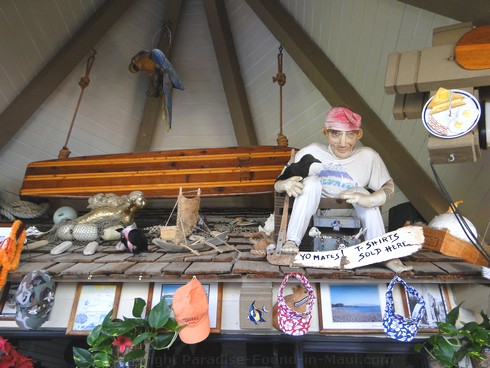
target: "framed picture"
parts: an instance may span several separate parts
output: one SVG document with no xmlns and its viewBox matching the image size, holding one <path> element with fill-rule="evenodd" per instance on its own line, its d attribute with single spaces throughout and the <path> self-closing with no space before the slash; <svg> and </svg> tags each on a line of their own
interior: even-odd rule
<svg viewBox="0 0 490 368">
<path fill-rule="evenodd" d="M 334 285 L 320 284 L 317 291 L 318 298 L 320 330 L 321 333 L 364 333 L 383 332 L 382 319 L 385 303 L 386 284 L 362 284 Z"/>
<path fill-rule="evenodd" d="M 8 223 L 0 223 L 0 243 L 3 242 L 4 239 L 9 237 L 12 230 L 12 225 Z"/>
<path fill-rule="evenodd" d="M 416 289 L 425 301 L 426 312 L 419 326 L 419 332 L 437 332 L 438 328 L 436 322 L 444 322 L 447 314 L 452 308 L 449 302 L 448 286 L 440 284 L 427 284 L 413 284 L 409 285 Z M 406 298 L 404 300 L 405 316 L 410 317 L 414 308 L 417 303 L 417 299 L 409 293 L 405 293 Z"/>
<path fill-rule="evenodd" d="M 111 309 L 113 310 L 113 317 L 117 315 L 118 306 L 122 287 L 122 283 L 78 283 L 74 301 L 72 308 L 71 314 L 66 333 L 69 335 L 88 335 L 90 331 L 102 322 L 104 318 Z"/>
<path fill-rule="evenodd" d="M 1 297 L 0 302 L 0 320 L 15 320 L 16 309 L 15 296 L 19 283 L 13 283 L 7 282 L 3 288 Z"/>
<path fill-rule="evenodd" d="M 209 283 L 201 283 L 204 289 L 208 298 L 209 313 L 211 333 L 219 333 L 221 330 L 221 316 L 222 294 L 222 283 Z M 187 283 L 175 283 L 169 282 L 167 283 L 154 283 L 150 290 L 151 295 L 148 298 L 148 304 L 154 307 L 161 299 L 165 299 L 170 308 L 172 308 L 173 298 L 175 291 Z"/>
</svg>

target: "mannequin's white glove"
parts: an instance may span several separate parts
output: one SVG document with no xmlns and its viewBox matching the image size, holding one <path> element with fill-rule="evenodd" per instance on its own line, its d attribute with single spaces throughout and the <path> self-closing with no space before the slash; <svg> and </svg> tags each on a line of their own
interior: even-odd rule
<svg viewBox="0 0 490 368">
<path fill-rule="evenodd" d="M 384 204 L 387 200 L 386 193 L 381 189 L 370 194 L 361 193 L 356 191 L 356 189 L 358 190 L 361 188 L 353 188 L 350 190 L 346 190 L 340 193 L 340 198 L 345 199 L 349 203 L 358 205 L 362 207 L 369 208 L 378 207 Z"/>
<path fill-rule="evenodd" d="M 284 180 L 275 181 L 274 188 L 278 193 L 282 193 L 286 192 L 288 196 L 292 196 L 296 197 L 302 194 L 304 186 L 301 182 L 303 178 L 300 176 L 294 176 Z"/>
</svg>

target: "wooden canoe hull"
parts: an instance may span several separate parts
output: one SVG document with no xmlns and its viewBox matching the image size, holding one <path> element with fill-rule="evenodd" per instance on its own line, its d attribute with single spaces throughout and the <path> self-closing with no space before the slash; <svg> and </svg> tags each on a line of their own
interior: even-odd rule
<svg viewBox="0 0 490 368">
<path fill-rule="evenodd" d="M 147 198 L 177 198 L 180 187 L 185 191 L 201 188 L 201 196 L 206 197 L 274 193 L 273 184 L 290 157 L 292 148 L 275 146 L 252 146 L 242 147 L 212 148 L 87 156 L 32 162 L 27 167 L 20 193 L 21 198 L 87 198 L 99 193 L 114 193 L 118 195 L 127 194 L 135 190 L 141 190 Z"/>
</svg>

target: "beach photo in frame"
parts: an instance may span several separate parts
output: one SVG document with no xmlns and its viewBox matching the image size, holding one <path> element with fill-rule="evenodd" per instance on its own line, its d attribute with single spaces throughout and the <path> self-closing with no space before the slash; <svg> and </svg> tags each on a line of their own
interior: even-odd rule
<svg viewBox="0 0 490 368">
<path fill-rule="evenodd" d="M 420 332 L 438 332 L 437 322 L 444 322 L 447 314 L 452 309 L 449 296 L 447 285 L 422 283 L 424 284 L 410 284 L 410 286 L 414 287 L 425 301 L 426 312 L 420 323 L 419 328 Z M 411 294 L 405 293 L 404 304 L 405 312 L 405 316 L 410 317 L 414 308 L 417 303 L 417 299 Z"/>
<path fill-rule="evenodd" d="M 383 332 L 382 320 L 385 304 L 386 284 L 360 284 L 336 285 L 320 284 L 317 292 L 318 293 L 320 333 L 362 333 Z"/>
<path fill-rule="evenodd" d="M 114 317 L 117 315 L 122 286 L 122 283 L 78 283 L 70 317 L 66 333 L 68 335 L 88 335 L 94 327 L 102 323 L 103 319 L 112 308 Z"/>
<path fill-rule="evenodd" d="M 16 308 L 15 300 L 15 296 L 19 283 L 15 283 L 7 282 L 3 288 L 1 297 L 0 302 L 0 320 L 15 320 Z"/>
<path fill-rule="evenodd" d="M 221 317 L 222 295 L 222 283 L 202 282 L 202 285 L 208 298 L 210 325 L 211 333 L 221 333 Z M 175 291 L 187 283 L 178 283 L 167 282 L 163 283 L 155 283 L 150 288 L 151 295 L 148 296 L 149 303 L 153 308 L 161 299 L 165 299 L 170 308 L 172 308 L 173 298 Z"/>
</svg>

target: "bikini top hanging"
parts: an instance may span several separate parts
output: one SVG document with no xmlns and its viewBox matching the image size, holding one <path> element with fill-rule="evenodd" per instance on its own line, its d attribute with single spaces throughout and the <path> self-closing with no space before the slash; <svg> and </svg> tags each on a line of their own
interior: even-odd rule
<svg viewBox="0 0 490 368">
<path fill-rule="evenodd" d="M 306 334 L 310 328 L 313 304 L 316 297 L 314 290 L 305 276 L 297 273 L 288 273 L 284 278 L 279 288 L 277 297 L 278 301 L 277 315 L 278 325 L 281 330 L 288 335 L 299 336 Z M 299 280 L 307 292 L 307 296 L 304 301 L 307 305 L 306 311 L 303 313 L 298 312 L 288 306 L 283 295 L 284 288 L 290 276 L 294 277 Z"/>
<path fill-rule="evenodd" d="M 426 312 L 424 299 L 421 296 L 416 289 L 406 284 L 406 282 L 398 276 L 395 276 L 388 286 L 386 293 L 386 301 L 385 312 L 383 318 L 383 325 L 386 335 L 396 340 L 403 342 L 408 342 L 412 340 L 418 332 L 419 324 Z M 410 318 L 405 317 L 395 312 L 392 292 L 396 283 L 400 283 L 405 289 L 407 293 L 415 297 L 417 301 Z"/>
</svg>

